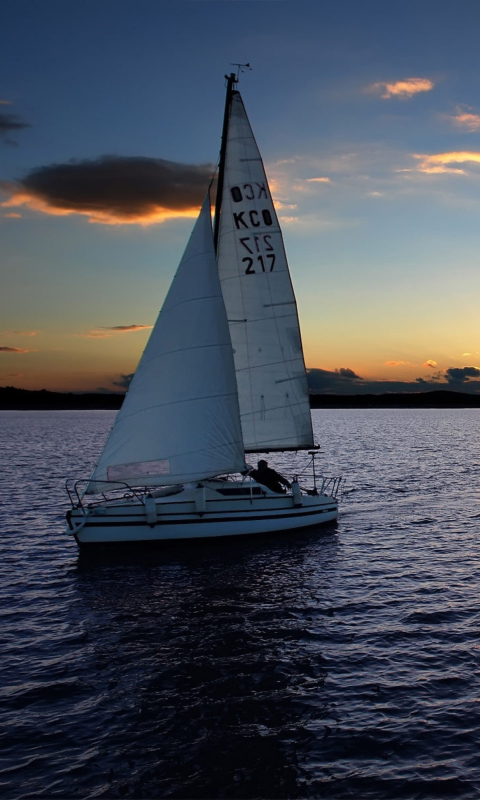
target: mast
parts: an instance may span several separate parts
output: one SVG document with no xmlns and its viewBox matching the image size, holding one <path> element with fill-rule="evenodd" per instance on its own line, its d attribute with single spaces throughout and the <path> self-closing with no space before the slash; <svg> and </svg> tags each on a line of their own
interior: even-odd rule
<svg viewBox="0 0 480 800">
<path fill-rule="evenodd" d="M 232 100 L 235 85 L 238 81 L 238 77 L 235 73 L 231 73 L 228 77 L 226 74 L 227 86 L 226 99 L 222 134 L 220 156 L 215 209 L 214 230 L 214 241 L 215 251 L 218 252 L 218 242 L 220 222 L 220 218 L 223 190 L 225 166 L 225 161 L 229 120 Z"/>
</svg>

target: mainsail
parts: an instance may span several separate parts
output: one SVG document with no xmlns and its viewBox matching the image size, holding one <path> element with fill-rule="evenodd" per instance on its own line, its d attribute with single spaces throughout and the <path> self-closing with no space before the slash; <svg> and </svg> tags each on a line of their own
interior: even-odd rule
<svg viewBox="0 0 480 800">
<path fill-rule="evenodd" d="M 306 375 L 296 303 L 288 268 L 281 232 L 268 185 L 262 161 L 240 94 L 235 90 L 231 96 L 221 203 L 217 252 L 219 274 L 228 317 L 234 354 L 243 438 L 245 450 L 251 452 L 308 448 L 314 446 Z"/>
<path fill-rule="evenodd" d="M 210 202 L 207 197 L 165 301 L 87 490 L 92 493 L 102 490 L 101 481 L 122 481 L 151 485 L 167 485 L 186 482 L 242 470 L 245 464 L 234 367 L 229 329 L 216 264 L 211 223 Z"/>
</svg>

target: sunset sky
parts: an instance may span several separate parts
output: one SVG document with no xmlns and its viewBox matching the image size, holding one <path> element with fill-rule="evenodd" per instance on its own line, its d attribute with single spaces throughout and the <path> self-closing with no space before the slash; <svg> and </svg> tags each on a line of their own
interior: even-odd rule
<svg viewBox="0 0 480 800">
<path fill-rule="evenodd" d="M 234 62 L 250 62 L 253 69 L 241 76 L 240 88 L 265 164 L 283 231 L 299 308 L 306 360 L 314 390 L 350 392 L 448 388 L 480 392 L 480 2 L 474 0 L 285 0 L 42 0 L 4 5 L 0 37 L 0 221 L 2 279 L 0 329 L 0 385 L 65 391 L 120 390 L 135 368 L 181 256 L 219 152 L 224 99 L 224 75 Z"/>
</svg>

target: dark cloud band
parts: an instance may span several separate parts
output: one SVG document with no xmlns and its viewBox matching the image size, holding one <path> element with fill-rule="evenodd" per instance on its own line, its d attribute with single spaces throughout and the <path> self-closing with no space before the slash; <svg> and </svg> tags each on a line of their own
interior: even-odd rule
<svg viewBox="0 0 480 800">
<path fill-rule="evenodd" d="M 10 136 L 10 134 L 18 132 L 26 128 L 32 127 L 30 124 L 22 120 L 16 114 L 0 113 L 0 137 L 4 144 L 13 145 L 17 144 Z"/>
<path fill-rule="evenodd" d="M 17 131 L 30 127 L 32 126 L 28 123 L 21 121 L 19 117 L 14 114 L 10 114 L 0 113 L 0 132 L 5 133 L 9 133 L 13 131 Z"/>
<path fill-rule="evenodd" d="M 193 165 L 146 157 L 123 157 L 107 155 L 94 160 L 85 160 L 45 166 L 34 169 L 13 187 L 4 184 L 3 188 L 22 197 L 20 202 L 29 204 L 48 212 L 89 214 L 93 216 L 114 218 L 119 222 L 159 215 L 159 210 L 165 210 L 171 216 L 182 216 L 188 211 L 201 205 L 214 170 L 211 164 Z"/>
<path fill-rule="evenodd" d="M 121 374 L 119 378 L 115 381 L 113 381 L 113 385 L 123 390 L 127 390 L 133 378 L 134 372 L 129 374 Z"/>
<path fill-rule="evenodd" d="M 428 377 L 430 379 L 418 378 L 413 381 L 382 381 L 362 379 L 349 368 L 342 368 L 332 371 L 314 368 L 307 370 L 309 389 L 312 394 L 362 395 L 368 394 L 403 393 L 415 393 L 444 388 L 473 393 L 480 393 L 480 369 L 475 367 L 453 368 L 453 367 Z"/>
<path fill-rule="evenodd" d="M 309 390 L 313 393 L 337 393 L 341 394 L 356 393 L 363 382 L 362 378 L 349 368 L 342 368 L 331 371 L 315 368 L 307 369 Z"/>
<path fill-rule="evenodd" d="M 447 381 L 452 384 L 465 383 L 470 382 L 472 378 L 475 379 L 480 379 L 480 369 L 473 366 L 467 366 L 462 368 L 448 368 L 445 372 L 445 376 Z"/>
</svg>

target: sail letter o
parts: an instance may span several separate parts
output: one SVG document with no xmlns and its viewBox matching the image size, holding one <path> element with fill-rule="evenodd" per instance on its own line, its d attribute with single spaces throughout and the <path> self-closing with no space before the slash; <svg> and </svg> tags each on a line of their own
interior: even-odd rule
<svg viewBox="0 0 480 800">
<path fill-rule="evenodd" d="M 268 209 L 264 209 L 263 211 L 262 209 L 262 217 L 264 222 L 266 226 L 271 226 L 273 223 L 272 217 L 270 212 Z"/>
<path fill-rule="evenodd" d="M 242 199 L 242 194 L 240 188 L 237 186 L 232 186 L 230 192 L 231 190 L 231 195 L 234 202 L 240 202 Z"/>
</svg>

